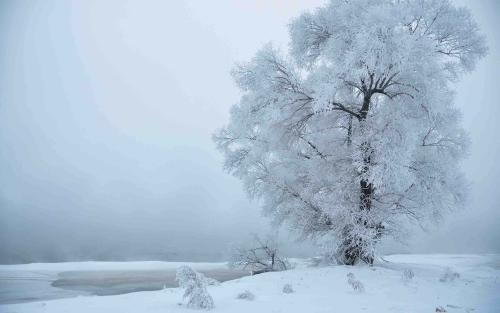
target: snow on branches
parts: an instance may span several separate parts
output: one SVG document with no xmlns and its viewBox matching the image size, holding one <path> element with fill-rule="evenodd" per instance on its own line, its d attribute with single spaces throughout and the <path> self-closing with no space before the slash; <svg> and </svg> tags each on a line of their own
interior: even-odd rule
<svg viewBox="0 0 500 313">
<path fill-rule="evenodd" d="M 180 287 L 185 288 L 185 292 L 183 297 L 188 299 L 187 307 L 197 309 L 202 309 L 209 310 L 214 308 L 214 303 L 212 298 L 208 292 L 206 288 L 207 281 L 204 275 L 195 271 L 191 268 L 187 266 L 182 266 L 177 269 L 176 279 Z"/>
<path fill-rule="evenodd" d="M 403 1 L 381 0 L 331 0 L 326 5 L 293 20 L 290 26 L 290 54 L 285 55 L 270 44 L 261 49 L 251 61 L 237 66 L 232 74 L 243 94 L 239 102 L 232 107 L 229 124 L 213 136 L 218 148 L 225 156 L 224 168 L 243 181 L 248 196 L 262 200 L 264 210 L 278 222 L 286 222 L 306 238 L 324 236 L 336 238 L 338 261 L 345 264 L 373 263 L 377 242 L 385 236 L 401 236 L 406 221 L 421 223 L 439 219 L 443 213 L 462 206 L 465 198 L 465 183 L 459 163 L 467 152 L 468 138 L 460 124 L 460 113 L 453 104 L 452 82 L 471 69 L 486 52 L 485 42 L 468 10 L 456 7 L 448 0 L 411 0 Z"/>
<path fill-rule="evenodd" d="M 248 246 L 240 246 L 233 249 L 229 265 L 230 268 L 239 268 L 244 270 L 248 269 L 254 274 L 256 274 L 273 271 L 281 271 L 289 269 L 291 267 L 287 259 L 280 255 L 278 244 L 275 238 L 270 236 L 263 240 L 259 237 L 256 234 L 252 243 Z"/>
</svg>

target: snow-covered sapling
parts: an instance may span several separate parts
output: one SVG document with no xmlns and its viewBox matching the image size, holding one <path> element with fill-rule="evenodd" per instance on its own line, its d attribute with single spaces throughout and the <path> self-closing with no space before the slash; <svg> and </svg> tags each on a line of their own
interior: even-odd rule
<svg viewBox="0 0 500 313">
<path fill-rule="evenodd" d="M 348 280 L 348 284 L 352 287 L 354 291 L 360 293 L 364 292 L 364 287 L 361 281 L 357 280 L 354 275 L 354 274 L 350 272 L 350 273 L 347 274 Z"/>
<path fill-rule="evenodd" d="M 412 280 L 414 278 L 414 274 L 413 270 L 407 268 L 406 270 L 405 268 L 402 274 L 402 279 L 404 282 L 408 282 Z"/>
<path fill-rule="evenodd" d="M 444 282 L 452 282 L 460 277 L 460 275 L 459 273 L 452 270 L 450 269 L 452 268 L 447 267 L 441 278 L 440 277 L 439 281 Z"/>
<path fill-rule="evenodd" d="M 289 294 L 294 292 L 294 290 L 292 286 L 292 285 L 287 283 L 287 284 L 284 285 L 282 290 L 284 294 Z"/>
<path fill-rule="evenodd" d="M 214 303 L 212 298 L 208 292 L 206 288 L 206 279 L 203 274 L 199 273 L 195 271 L 191 268 L 187 266 L 182 266 L 177 269 L 176 279 L 180 287 L 185 288 L 185 292 L 183 297 L 188 299 L 187 307 L 197 309 L 204 309 L 209 310 L 214 308 Z"/>
<path fill-rule="evenodd" d="M 237 295 L 237 299 L 247 300 L 249 301 L 253 301 L 255 299 L 255 295 L 251 292 L 248 290 L 243 291 L 245 292 L 240 293 Z"/>
<path fill-rule="evenodd" d="M 253 242 L 245 246 L 237 247 L 233 249 L 229 265 L 230 268 L 237 268 L 245 270 L 247 269 L 251 271 L 252 275 L 272 271 L 283 271 L 289 269 L 291 266 L 287 259 L 282 256 L 279 251 L 279 245 L 277 239 L 273 236 L 269 236 L 264 240 L 255 234 Z"/>
<path fill-rule="evenodd" d="M 217 147 L 225 156 L 224 168 L 242 181 L 249 196 L 261 200 L 264 211 L 276 221 L 286 222 L 306 239 L 327 235 L 336 238 L 337 261 L 343 264 L 373 263 L 377 244 L 384 236 L 405 236 L 406 220 L 421 222 L 463 205 L 467 190 L 460 162 L 467 153 L 468 137 L 461 125 L 461 115 L 453 100 L 455 83 L 463 74 L 471 71 L 487 51 L 484 39 L 471 13 L 451 0 L 348 0 L 330 0 L 314 11 L 303 13 L 289 23 L 290 53 L 286 55 L 270 44 L 266 45 L 248 62 L 237 65 L 232 74 L 242 93 L 240 101 L 231 108 L 229 123 L 214 136 Z"/>
</svg>

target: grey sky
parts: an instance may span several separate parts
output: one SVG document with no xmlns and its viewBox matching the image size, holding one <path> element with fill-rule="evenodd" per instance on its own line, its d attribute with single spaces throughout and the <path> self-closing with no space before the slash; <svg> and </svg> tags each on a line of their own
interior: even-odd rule
<svg viewBox="0 0 500 313">
<path fill-rule="evenodd" d="M 258 204 L 247 201 L 238 181 L 221 171 L 221 159 L 211 140 L 211 133 L 226 122 L 230 105 L 238 100 L 238 92 L 228 73 L 235 62 L 248 60 L 265 42 L 274 41 L 286 49 L 288 20 L 305 9 L 313 8 L 324 1 L 287 1 L 283 0 L 231 1 L 24 1 L 0 2 L 0 262 L 60 259 L 121 257 L 126 258 L 220 258 L 228 244 L 266 226 L 268 220 L 261 218 Z M 464 124 L 472 137 L 471 155 L 463 166 L 472 182 L 469 210 L 449 216 L 443 228 L 415 236 L 407 247 L 388 244 L 387 251 L 412 251 L 475 252 L 500 251 L 500 211 L 497 182 L 500 172 L 497 159 L 500 154 L 499 126 L 496 120 L 500 113 L 500 103 L 494 92 L 499 88 L 500 52 L 499 26 L 500 5 L 496 0 L 463 1 L 473 12 L 488 40 L 490 52 L 473 74 L 466 77 L 458 86 L 457 102 L 464 112 Z"/>
</svg>

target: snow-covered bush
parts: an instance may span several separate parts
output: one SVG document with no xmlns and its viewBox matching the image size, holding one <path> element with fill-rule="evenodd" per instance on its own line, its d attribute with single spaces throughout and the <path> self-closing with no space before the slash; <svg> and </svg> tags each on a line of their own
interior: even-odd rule
<svg viewBox="0 0 500 313">
<path fill-rule="evenodd" d="M 439 281 L 444 282 L 452 282 L 456 279 L 460 277 L 460 274 L 457 272 L 453 271 L 448 267 L 447 267 L 441 278 L 440 277 Z"/>
<path fill-rule="evenodd" d="M 282 292 L 283 290 L 283 293 L 289 294 L 294 292 L 294 290 L 291 284 L 285 284 L 283 287 Z"/>
<path fill-rule="evenodd" d="M 447 312 L 447 311 L 444 307 L 440 306 L 438 306 L 437 308 L 436 306 L 435 312 Z"/>
<path fill-rule="evenodd" d="M 209 310 L 214 308 L 214 303 L 212 298 L 208 292 L 206 288 L 206 279 L 204 275 L 195 271 L 191 268 L 187 266 L 182 266 L 177 269 L 176 279 L 180 287 L 185 288 L 185 292 L 183 297 L 188 299 L 187 307 L 197 309 L 204 309 Z"/>
<path fill-rule="evenodd" d="M 410 268 L 409 270 L 408 268 L 404 270 L 402 274 L 402 279 L 404 282 L 408 282 L 414 278 L 414 273 Z"/>
<path fill-rule="evenodd" d="M 247 300 L 249 301 L 253 301 L 255 299 L 255 295 L 251 292 L 248 290 L 243 291 L 245 292 L 240 293 L 237 295 L 237 299 Z"/>
<path fill-rule="evenodd" d="M 289 261 L 287 259 L 280 255 L 279 246 L 275 237 L 269 236 L 264 240 L 263 240 L 255 234 L 253 242 L 245 247 L 236 247 L 233 249 L 229 264 L 228 264 L 230 268 L 236 268 L 246 270 L 246 269 L 250 270 L 252 274 L 256 274 L 273 271 L 283 271 L 291 268 Z"/>
<path fill-rule="evenodd" d="M 354 274 L 350 272 L 350 273 L 347 274 L 348 280 L 348 284 L 352 287 L 354 291 L 360 293 L 364 292 L 364 287 L 361 281 L 357 280 L 354 275 Z"/>
</svg>

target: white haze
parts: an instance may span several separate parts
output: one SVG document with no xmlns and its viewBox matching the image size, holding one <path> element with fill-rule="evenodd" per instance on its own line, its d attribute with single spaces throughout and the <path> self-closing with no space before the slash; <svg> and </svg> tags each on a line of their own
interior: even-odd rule
<svg viewBox="0 0 500 313">
<path fill-rule="evenodd" d="M 286 50 L 288 20 L 304 10 L 318 6 L 324 1 L 263 1 L 97 1 L 11 1 L 0 2 L 0 263 L 89 259 L 155 259 L 212 260 L 224 258 L 228 244 L 246 238 L 249 233 L 268 229 L 268 220 L 260 216 L 259 204 L 248 201 L 238 181 L 221 171 L 222 159 L 211 140 L 211 134 L 227 122 L 230 107 L 240 96 L 228 73 L 235 62 L 248 60 L 265 42 L 273 41 Z M 500 4 L 496 1 L 456 1 L 470 8 L 488 40 L 489 54 L 457 87 L 457 102 L 464 114 L 464 125 L 471 135 L 472 147 L 464 168 L 471 182 L 468 209 L 448 217 L 442 228 L 416 232 L 407 246 L 394 243 L 385 243 L 385 251 L 440 252 L 500 252 L 500 206 L 498 199 L 500 141 L 499 130 L 500 102 L 498 97 L 500 62 Z M 289 249 L 297 255 L 313 249 L 295 245 Z"/>
</svg>

